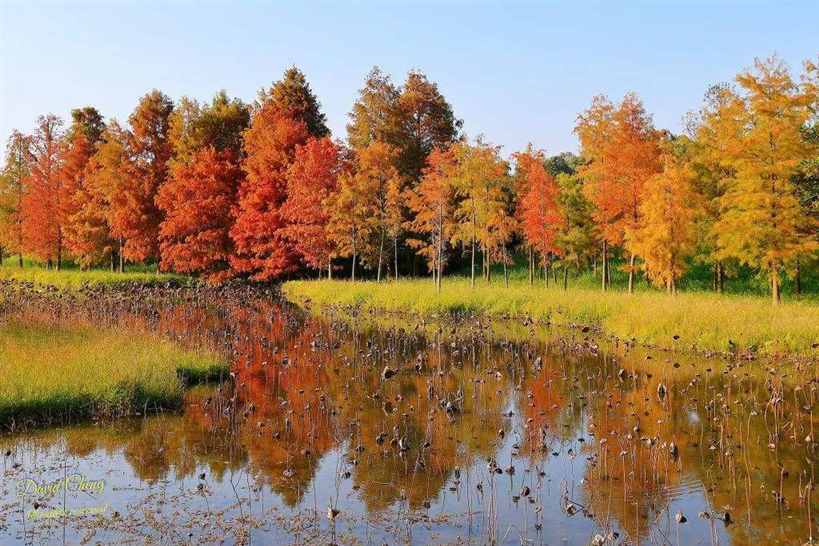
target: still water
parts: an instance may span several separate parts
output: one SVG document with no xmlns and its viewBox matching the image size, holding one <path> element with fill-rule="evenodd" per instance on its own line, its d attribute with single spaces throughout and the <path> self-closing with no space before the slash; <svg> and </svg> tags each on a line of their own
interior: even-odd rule
<svg viewBox="0 0 819 546">
<path fill-rule="evenodd" d="M 103 296 L 84 303 L 62 302 L 50 311 L 56 323 L 68 320 L 159 332 L 185 346 L 207 346 L 232 362 L 233 381 L 192 388 L 181 411 L 1 434 L 0 544 L 483 544 L 508 545 L 667 544 L 800 545 L 817 540 L 816 439 L 817 365 L 698 357 L 648 350 L 592 337 L 580 329 L 559 330 L 525 320 L 491 324 L 474 319 L 422 321 L 304 313 L 268 295 L 220 293 L 126 298 Z"/>
</svg>

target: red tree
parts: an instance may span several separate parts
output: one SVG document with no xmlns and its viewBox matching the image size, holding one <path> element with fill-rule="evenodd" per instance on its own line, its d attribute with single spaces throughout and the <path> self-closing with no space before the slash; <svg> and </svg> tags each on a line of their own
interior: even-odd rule
<svg viewBox="0 0 819 546">
<path fill-rule="evenodd" d="M 282 231 L 285 224 L 280 209 L 287 196 L 287 173 L 298 145 L 306 142 L 308 138 L 306 123 L 294 119 L 279 109 L 273 101 L 266 101 L 254 115 L 250 127 L 245 134 L 244 148 L 246 156 L 242 166 L 246 176 L 239 189 L 239 200 L 235 223 L 230 231 L 237 252 L 230 262 L 238 272 L 249 273 L 255 280 L 269 280 L 294 270 L 298 263 L 298 256 L 288 243 Z"/>
<path fill-rule="evenodd" d="M 23 245 L 26 251 L 45 261 L 50 265 L 55 262 L 58 270 L 61 266 L 63 251 L 63 235 L 62 231 L 60 198 L 62 193 L 60 170 L 60 128 L 62 121 L 53 115 L 39 117 L 37 129 L 32 136 L 32 162 L 24 196 L 21 204 L 23 223 Z"/>
<path fill-rule="evenodd" d="M 166 215 L 160 229 L 160 241 L 161 269 L 188 273 L 203 273 L 209 280 L 217 282 L 231 276 L 229 260 L 233 253 L 233 243 L 230 237 L 230 228 L 233 222 L 232 211 L 242 174 L 232 153 L 228 149 L 220 152 L 209 146 L 196 152 L 189 162 L 178 162 L 173 165 L 170 178 L 160 189 L 155 202 Z"/>
<path fill-rule="evenodd" d="M 556 244 L 556 238 L 565 221 L 558 206 L 557 199 L 559 189 L 553 177 L 545 170 L 543 153 L 528 151 L 514 155 L 521 184 L 519 190 L 522 194 L 517 211 L 523 233 L 528 244 L 541 255 L 544 267 L 547 267 L 548 256 L 552 253 L 559 254 L 560 250 Z"/>
<path fill-rule="evenodd" d="M 326 266 L 330 275 L 330 261 L 333 247 L 327 236 L 327 225 L 329 221 L 329 214 L 324 204 L 325 200 L 336 190 L 341 163 L 340 150 L 328 136 L 320 139 L 310 139 L 305 145 L 297 147 L 293 162 L 287 173 L 287 197 L 280 211 L 281 218 L 286 224 L 281 232 L 291 247 L 308 266 L 320 270 Z"/>
</svg>

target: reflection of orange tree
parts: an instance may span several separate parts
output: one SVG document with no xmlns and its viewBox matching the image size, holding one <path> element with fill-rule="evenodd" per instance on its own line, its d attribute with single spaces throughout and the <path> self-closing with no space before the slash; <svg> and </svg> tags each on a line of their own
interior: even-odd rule
<svg viewBox="0 0 819 546">
<path fill-rule="evenodd" d="M 638 379 L 627 375 L 621 380 L 611 378 L 596 385 L 597 395 L 590 400 L 590 426 L 595 432 L 596 442 L 584 450 L 593 458 L 588 465 L 584 483 L 584 502 L 604 526 L 613 518 L 632 540 L 638 542 L 648 534 L 658 517 L 667 507 L 671 492 L 681 481 L 680 468 L 673 454 L 671 445 L 677 446 L 687 439 L 681 437 L 679 431 L 685 417 L 674 397 L 675 393 L 666 380 L 654 374 L 640 374 Z M 658 396 L 658 388 L 664 396 Z"/>
<path fill-rule="evenodd" d="M 239 433 L 249 452 L 251 464 L 258 477 L 267 481 L 289 506 L 297 504 L 313 479 L 320 458 L 334 446 L 330 417 L 330 405 L 325 392 L 328 381 L 326 367 L 332 356 L 328 351 L 316 351 L 314 342 L 322 337 L 322 330 L 317 322 L 303 324 L 297 335 L 291 336 L 286 316 L 271 309 L 265 311 L 263 316 L 273 317 L 268 321 L 242 317 L 238 319 L 237 368 L 236 388 L 242 411 Z"/>
<path fill-rule="evenodd" d="M 342 417 L 355 432 L 349 445 L 348 459 L 358 462 L 353 471 L 355 482 L 360 486 L 362 498 L 370 510 L 383 510 L 404 496 L 410 507 L 417 508 L 437 496 L 456 468 L 470 466 L 476 457 L 491 455 L 495 448 L 496 432 L 501 425 L 501 412 L 509 384 L 507 379 L 500 381 L 479 372 L 489 366 L 486 362 L 460 364 L 449 350 L 429 344 L 421 353 L 407 352 L 402 359 L 373 363 L 361 358 L 353 364 L 357 380 L 344 386 L 346 399 L 362 402 L 343 406 Z M 381 366 L 386 364 L 399 370 L 397 375 L 387 380 L 380 378 Z M 499 388 L 504 394 L 496 394 Z"/>
</svg>

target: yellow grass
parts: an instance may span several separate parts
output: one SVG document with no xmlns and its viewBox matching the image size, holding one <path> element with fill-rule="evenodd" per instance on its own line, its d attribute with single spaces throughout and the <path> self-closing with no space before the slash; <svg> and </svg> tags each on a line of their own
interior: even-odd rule
<svg viewBox="0 0 819 546">
<path fill-rule="evenodd" d="M 58 271 L 45 269 L 37 266 L 19 268 L 15 265 L 0 266 L 0 280 L 11 280 L 21 282 L 29 282 L 39 286 L 51 286 L 62 289 L 76 289 L 86 285 L 115 285 L 135 282 L 144 283 L 158 283 L 173 280 L 183 280 L 188 278 L 170 274 L 159 274 L 152 272 L 113 272 L 106 270 L 96 270 L 84 271 L 72 269 Z"/>
<path fill-rule="evenodd" d="M 149 409 L 174 407 L 181 402 L 186 381 L 208 379 L 215 375 L 227 373 L 227 369 L 219 357 L 213 354 L 188 351 L 169 341 L 152 335 L 122 331 L 95 329 L 87 326 L 61 327 L 31 322 L 19 322 L 12 319 L 0 325 L 0 426 L 5 427 L 25 421 L 43 422 L 100 415 L 119 415 Z"/>
<path fill-rule="evenodd" d="M 718 295 L 709 293 L 684 293 L 673 297 L 659 292 L 624 293 L 575 288 L 564 291 L 558 287 L 530 287 L 526 282 L 514 281 L 506 288 L 501 280 L 490 285 L 480 281 L 473 290 L 466 278 L 444 279 L 442 292 L 438 294 L 430 280 L 405 280 L 396 282 L 294 281 L 282 285 L 285 296 L 296 304 L 357 306 L 366 309 L 422 315 L 444 314 L 462 311 L 493 316 L 528 316 L 538 319 L 547 319 L 556 324 L 592 324 L 600 326 L 605 332 L 624 339 L 634 338 L 641 343 L 669 347 L 717 351 L 753 349 L 766 354 L 787 353 L 816 356 L 817 352 L 813 345 L 819 342 L 819 304 L 808 302 L 788 302 L 774 307 L 768 298 Z"/>
</svg>

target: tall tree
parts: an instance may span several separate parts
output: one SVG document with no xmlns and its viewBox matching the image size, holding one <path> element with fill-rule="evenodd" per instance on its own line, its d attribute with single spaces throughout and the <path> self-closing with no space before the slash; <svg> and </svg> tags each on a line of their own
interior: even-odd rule
<svg viewBox="0 0 819 546">
<path fill-rule="evenodd" d="M 269 99 L 254 113 L 250 128 L 245 132 L 243 169 L 246 175 L 240 186 L 236 220 L 230 232 L 236 247 L 236 255 L 232 260 L 232 265 L 237 271 L 250 274 L 257 280 L 270 280 L 286 273 L 294 271 L 298 265 L 298 256 L 289 244 L 282 231 L 286 224 L 279 211 L 287 196 L 287 173 L 293 160 L 297 146 L 306 142 L 309 137 L 306 124 L 291 117 L 288 113 L 281 110 L 274 100 Z"/>
<path fill-rule="evenodd" d="M 90 161 L 102 136 L 105 126 L 102 117 L 96 109 L 91 106 L 72 110 L 72 124 L 64 140 L 62 151 L 62 165 L 60 174 L 61 180 L 60 212 L 66 248 L 82 266 L 90 266 L 99 259 L 98 253 L 89 250 L 88 242 L 85 238 L 85 217 L 81 212 L 92 197 L 86 186 L 86 182 Z"/>
<path fill-rule="evenodd" d="M 129 118 L 131 130 L 129 148 L 135 168 L 135 176 L 130 180 L 135 183 L 130 188 L 122 188 L 127 195 L 126 204 L 131 209 L 120 217 L 125 243 L 123 250 L 125 258 L 137 261 L 158 257 L 159 241 L 158 243 L 159 227 L 162 220 L 162 213 L 155 203 L 156 194 L 167 178 L 172 149 L 170 138 L 170 117 L 173 110 L 173 103 L 167 96 L 157 90 L 153 90 L 141 98 L 136 108 Z"/>
<path fill-rule="evenodd" d="M 674 295 L 677 291 L 677 284 L 685 270 L 687 259 L 693 251 L 696 242 L 695 225 L 695 211 L 699 205 L 692 187 L 693 172 L 683 158 L 675 156 L 672 150 L 668 150 L 663 157 L 663 171 L 649 179 L 645 186 L 643 199 L 640 205 L 642 222 L 638 229 L 628 234 L 630 245 L 643 260 L 643 266 L 650 280 Z"/>
<path fill-rule="evenodd" d="M 458 174 L 455 187 L 459 202 L 456 212 L 458 226 L 453 235 L 453 242 L 457 242 L 470 246 L 471 262 L 471 285 L 474 286 L 477 249 L 481 249 L 483 258 L 482 268 L 484 277 L 487 281 L 491 280 L 491 265 L 497 258 L 501 258 L 507 242 L 513 231 L 514 218 L 510 212 L 510 193 L 511 182 L 508 175 L 508 164 L 500 158 L 500 148 L 479 140 L 473 145 L 458 143 L 454 147 L 458 165 Z"/>
<path fill-rule="evenodd" d="M 779 303 L 781 278 L 787 265 L 799 256 L 817 249 L 816 239 L 802 237 L 812 219 L 806 215 L 799 201 L 792 179 L 802 161 L 816 154 L 817 146 L 804 136 L 805 127 L 811 120 L 816 98 L 799 87 L 793 80 L 788 69 L 780 59 L 772 58 L 764 61 L 756 60 L 754 71 L 742 72 L 736 79 L 744 94 L 736 99 L 743 105 L 742 130 L 735 141 L 728 143 L 729 157 L 734 173 L 721 200 L 722 215 L 715 227 L 719 252 L 722 257 L 733 257 L 750 266 L 759 268 L 769 275 L 773 302 Z"/>
<path fill-rule="evenodd" d="M 455 218 L 455 183 L 458 172 L 457 160 L 453 147 L 445 149 L 435 149 L 430 155 L 421 181 L 416 188 L 407 190 L 406 195 L 408 205 L 412 213 L 412 219 L 407 227 L 424 238 L 410 238 L 407 242 L 417 253 L 426 258 L 429 269 L 433 274 L 433 279 L 439 292 L 441 288 L 443 271 L 446 260 L 445 253 L 454 228 Z"/>
<path fill-rule="evenodd" d="M 521 230 L 529 247 L 540 254 L 544 271 L 544 278 L 548 279 L 548 267 L 551 254 L 560 254 L 561 250 L 557 243 L 559 234 L 566 222 L 557 202 L 559 189 L 553 177 L 545 169 L 545 155 L 540 151 L 534 151 L 530 145 L 526 151 L 515 154 L 516 174 L 519 179 L 518 190 L 521 194 L 516 213 L 521 223 Z"/>
<path fill-rule="evenodd" d="M 310 136 L 318 138 L 330 135 L 330 131 L 326 125 L 326 117 L 321 111 L 321 105 L 311 88 L 305 76 L 297 67 L 293 66 L 285 71 L 281 80 L 274 83 L 270 89 L 260 91 L 258 103 L 261 106 L 271 102 L 277 109 L 296 120 L 304 123 Z"/>
<path fill-rule="evenodd" d="M 593 217 L 594 207 L 587 197 L 584 188 L 584 181 L 578 174 L 559 173 L 556 178 L 556 182 L 559 188 L 557 200 L 565 222 L 557 238 L 557 244 L 561 251 L 562 259 L 564 263 L 564 290 L 567 286 L 568 278 L 568 264 L 573 264 L 578 271 L 582 263 L 590 261 L 595 254 L 595 250 L 598 246 L 599 236 Z"/>
<path fill-rule="evenodd" d="M 189 161 L 174 162 L 170 179 L 161 188 L 156 198 L 158 206 L 166 213 L 160 229 L 161 268 L 186 273 L 200 273 L 212 282 L 219 282 L 231 276 L 230 259 L 233 254 L 233 244 L 229 233 L 233 220 L 232 210 L 242 173 L 233 151 L 227 149 L 219 151 L 213 146 L 206 146 L 195 152 Z"/>
<path fill-rule="evenodd" d="M 23 267 L 24 232 L 23 227 L 23 200 L 26 193 L 26 186 L 30 172 L 32 158 L 31 147 L 31 137 L 14 130 L 7 143 L 5 162 L 0 181 L 0 241 L 1 255 L 5 252 L 17 252 L 19 267 Z"/>
<path fill-rule="evenodd" d="M 187 161 L 192 156 L 207 146 L 211 146 L 218 151 L 229 151 L 237 160 L 241 153 L 243 131 L 248 127 L 250 119 L 250 108 L 238 98 L 230 99 L 224 90 L 218 92 L 209 104 L 201 105 L 195 100 L 184 97 L 179 101 L 170 117 L 169 137 L 172 145 L 174 161 Z"/>
<path fill-rule="evenodd" d="M 332 257 L 348 257 L 352 258 L 351 279 L 355 281 L 360 255 L 367 241 L 371 239 L 373 231 L 374 201 L 367 192 L 369 179 L 357 170 L 342 173 L 339 179 L 337 191 L 329 196 L 325 202 L 325 206 L 330 211 L 327 232 L 329 240 L 334 247 Z"/>
<path fill-rule="evenodd" d="M 281 208 L 281 215 L 285 225 L 282 231 L 283 235 L 305 264 L 320 271 L 326 267 L 328 278 L 332 278 L 332 266 L 331 262 L 333 247 L 328 235 L 328 225 L 330 218 L 327 202 L 337 189 L 338 178 L 343 168 L 342 151 L 329 137 L 309 139 L 306 144 L 297 147 L 294 159 L 287 172 L 287 197 Z"/>
<path fill-rule="evenodd" d="M 590 199 L 596 206 L 595 218 L 603 238 L 603 289 L 607 289 L 608 277 L 608 245 L 619 246 L 625 242 L 627 233 L 638 228 L 640 224 L 640 204 L 643 187 L 648 179 L 660 170 L 659 134 L 655 129 L 639 98 L 630 92 L 616 108 L 605 96 L 594 97 L 591 107 L 579 116 L 575 131 L 579 138 L 585 162 L 578 171 L 586 180 Z M 631 250 L 628 291 L 633 292 L 635 267 L 635 253 Z"/>
<path fill-rule="evenodd" d="M 365 148 L 375 141 L 380 141 L 397 147 L 400 143 L 401 135 L 403 130 L 401 112 L 399 108 L 400 89 L 393 84 L 389 76 L 383 73 L 378 67 L 374 67 L 367 76 L 364 86 L 359 91 L 359 96 L 349 114 L 350 121 L 347 125 L 348 142 L 353 149 Z"/>
<path fill-rule="evenodd" d="M 63 230 L 61 223 L 61 211 L 62 180 L 60 175 L 61 157 L 62 119 L 50 114 L 38 118 L 37 127 L 31 138 L 32 159 L 29 176 L 22 202 L 23 220 L 23 236 L 24 248 L 50 265 L 55 264 L 57 269 L 61 268 L 64 249 Z"/>
<path fill-rule="evenodd" d="M 142 195 L 134 189 L 139 187 L 139 172 L 130 149 L 131 135 L 114 120 L 108 125 L 94 154 L 88 164 L 84 187 L 86 194 L 83 206 L 74 219 L 76 235 L 75 243 L 82 246 L 80 254 L 91 257 L 96 263 L 110 257 L 112 270 L 117 266 L 121 272 L 124 268 L 126 238 L 133 233 L 134 223 L 131 216 L 139 206 L 137 199 Z"/>
<path fill-rule="evenodd" d="M 463 122 L 455 117 L 451 106 L 440 92 L 436 83 L 429 81 L 426 75 L 419 71 L 414 70 L 409 72 L 398 97 L 398 107 L 402 125 L 400 148 L 399 168 L 402 174 L 414 185 L 419 181 L 428 156 L 436 148 L 444 148 L 458 140 Z"/>
<path fill-rule="evenodd" d="M 230 232 L 233 222 L 238 189 L 243 176 L 240 166 L 242 134 L 249 124 L 249 108 L 238 99 L 231 100 L 224 91 L 219 91 L 209 104 L 202 106 L 186 97 L 182 99 L 170 118 L 170 137 L 174 152 L 170 177 L 160 188 L 155 201 L 165 216 L 159 228 L 161 269 L 200 274 L 213 282 L 223 281 L 231 275 L 230 260 L 234 253 L 234 247 Z"/>
</svg>

